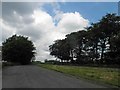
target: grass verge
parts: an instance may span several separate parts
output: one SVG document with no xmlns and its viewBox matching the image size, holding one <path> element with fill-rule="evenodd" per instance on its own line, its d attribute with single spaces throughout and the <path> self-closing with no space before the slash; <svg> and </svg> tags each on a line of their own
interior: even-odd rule
<svg viewBox="0 0 120 90">
<path fill-rule="evenodd" d="M 67 74 L 74 76 L 77 78 L 84 78 L 86 79 L 95 81 L 108 84 L 113 85 L 119 87 L 120 87 L 120 82 L 119 84 L 120 76 L 119 69 L 111 68 L 106 68 L 96 67 L 92 67 L 76 66 L 71 66 L 59 65 L 43 64 L 39 64 L 39 66 L 45 68 L 53 70 Z"/>
</svg>

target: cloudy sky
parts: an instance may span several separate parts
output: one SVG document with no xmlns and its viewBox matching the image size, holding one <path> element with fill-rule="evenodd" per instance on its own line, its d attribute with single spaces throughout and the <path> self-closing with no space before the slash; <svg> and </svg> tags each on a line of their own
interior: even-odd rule
<svg viewBox="0 0 120 90">
<path fill-rule="evenodd" d="M 45 2 L 20 2 L 3 2 L 2 5 L 2 17 L 0 17 L 0 19 L 2 27 L 2 39 L 0 42 L 4 41 L 7 38 L 13 35 L 13 34 L 17 34 L 21 35 L 28 36 L 30 40 L 32 40 L 37 49 L 36 52 L 37 50 L 36 60 L 40 60 L 42 61 L 46 59 L 53 59 L 53 57 L 49 55 L 49 45 L 50 45 L 56 40 L 65 38 L 65 35 L 75 31 L 82 30 L 86 27 L 90 25 L 92 22 L 96 22 L 101 19 L 101 17 L 105 15 L 107 13 L 117 13 L 118 11 L 118 3 L 116 2 L 101 2 L 103 3 L 97 2 L 70 2 Z"/>
</svg>

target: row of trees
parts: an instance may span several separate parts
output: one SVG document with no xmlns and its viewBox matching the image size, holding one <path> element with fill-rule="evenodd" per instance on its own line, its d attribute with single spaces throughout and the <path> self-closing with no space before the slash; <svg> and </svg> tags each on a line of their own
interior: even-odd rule
<svg viewBox="0 0 120 90">
<path fill-rule="evenodd" d="M 120 16 L 118 16 L 115 14 L 107 14 L 107 15 L 102 17 L 102 18 L 99 22 L 91 24 L 91 26 L 86 28 L 86 30 L 81 30 L 77 32 L 73 32 L 67 35 L 66 34 L 66 38 L 61 40 L 56 40 L 53 44 L 49 46 L 50 54 L 51 55 L 55 56 L 57 58 L 61 59 L 61 61 L 74 63 L 79 64 L 89 64 L 93 63 L 102 64 L 120 64 L 120 28 Z"/>
</svg>

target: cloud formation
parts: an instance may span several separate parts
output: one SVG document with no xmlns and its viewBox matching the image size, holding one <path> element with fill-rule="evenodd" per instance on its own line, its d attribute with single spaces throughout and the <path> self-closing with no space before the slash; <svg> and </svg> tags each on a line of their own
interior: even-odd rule
<svg viewBox="0 0 120 90">
<path fill-rule="evenodd" d="M 28 36 L 34 43 L 37 49 L 36 52 L 37 50 L 36 60 L 40 60 L 42 61 L 46 59 L 52 59 L 53 57 L 49 55 L 49 44 L 50 46 L 53 42 L 54 41 L 58 39 L 62 39 L 65 38 L 65 35 L 70 33 L 76 31 L 84 29 L 84 27 L 88 26 L 89 22 L 87 19 L 83 18 L 81 14 L 78 12 L 71 12 L 65 13 L 62 11 L 60 11 L 60 8 L 58 4 L 48 3 L 51 4 L 53 7 L 53 11 L 54 9 L 55 16 L 53 16 L 49 13 L 44 10 L 42 6 L 46 3 L 9 3 L 5 2 L 7 3 L 3 3 L 2 14 L 3 14 L 2 21 L 2 39 L 3 41 L 7 38 L 14 34 L 18 34 Z"/>
</svg>

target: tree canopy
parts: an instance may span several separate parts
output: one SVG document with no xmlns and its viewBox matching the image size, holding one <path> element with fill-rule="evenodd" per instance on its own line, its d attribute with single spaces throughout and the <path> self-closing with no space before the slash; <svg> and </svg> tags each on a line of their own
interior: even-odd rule
<svg viewBox="0 0 120 90">
<path fill-rule="evenodd" d="M 56 40 L 54 44 L 52 45 L 50 45 L 50 54 L 54 56 L 63 60 L 71 61 L 71 63 L 84 64 L 90 63 L 105 64 L 119 64 L 120 56 L 120 21 L 120 16 L 116 16 L 116 14 L 108 14 L 104 16 L 103 15 L 102 19 L 95 23 L 92 23 L 91 26 L 87 27 L 86 30 L 81 30 L 77 32 L 73 32 L 67 35 L 66 34 L 66 38 L 61 40 Z M 66 57 L 63 56 L 67 56 L 67 60 Z"/>
<path fill-rule="evenodd" d="M 34 56 L 35 54 L 35 48 L 32 42 L 33 41 L 28 40 L 28 37 L 26 37 L 19 35 L 13 35 L 13 36 L 8 38 L 7 40 L 2 43 L 2 60 L 9 62 L 11 62 L 23 64 L 29 64 Z"/>
</svg>

